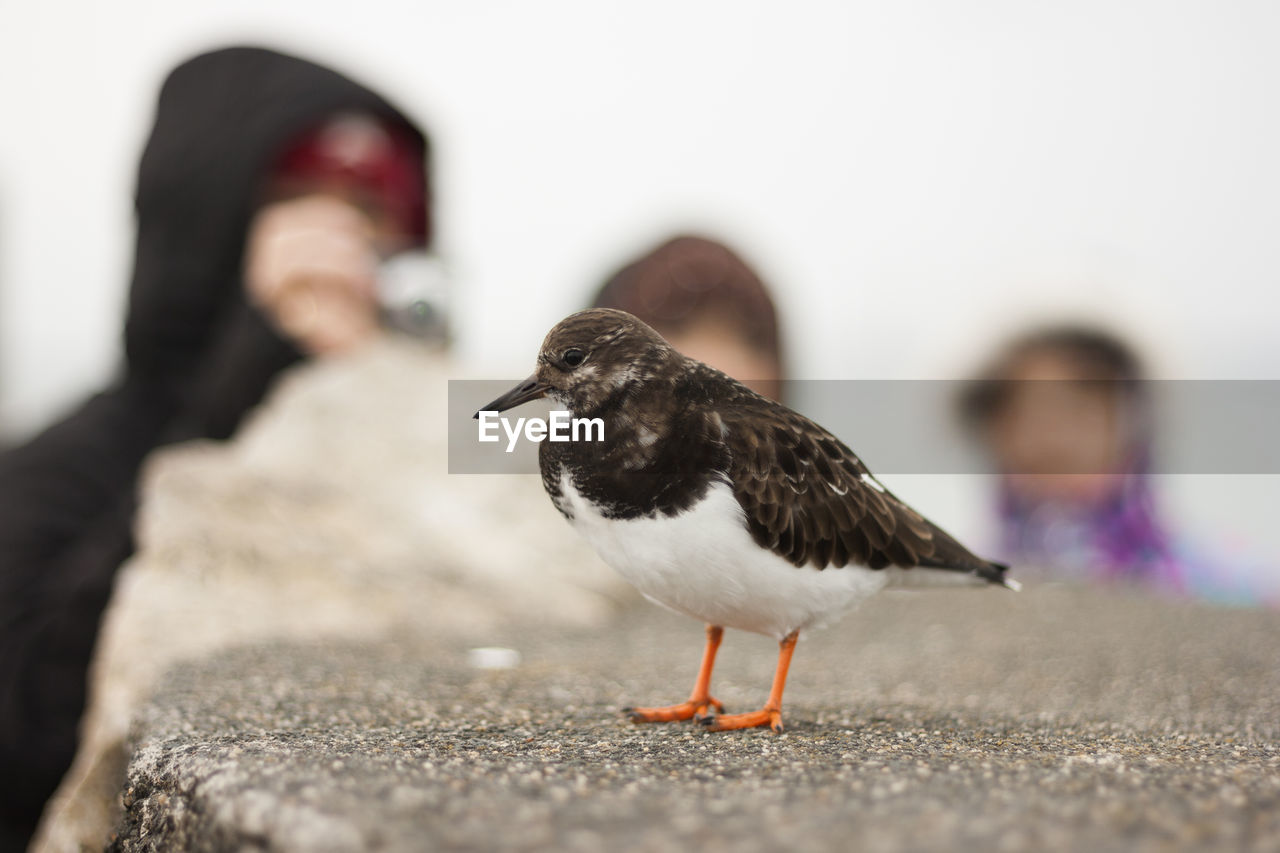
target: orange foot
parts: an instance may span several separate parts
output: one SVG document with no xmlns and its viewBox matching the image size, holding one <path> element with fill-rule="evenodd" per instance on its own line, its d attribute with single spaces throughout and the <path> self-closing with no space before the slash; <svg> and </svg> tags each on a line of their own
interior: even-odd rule
<svg viewBox="0 0 1280 853">
<path fill-rule="evenodd" d="M 724 731 L 768 726 L 775 732 L 783 732 L 783 727 L 780 710 L 767 708 L 758 711 L 739 714 L 705 717 L 700 720 L 711 731 Z"/>
<path fill-rule="evenodd" d="M 629 714 L 632 723 L 670 722 L 696 719 L 700 720 L 713 719 L 708 712 L 711 707 L 722 714 L 725 706 L 717 700 L 708 696 L 705 700 L 690 700 L 676 705 L 652 708 L 623 708 L 624 712 Z"/>
</svg>

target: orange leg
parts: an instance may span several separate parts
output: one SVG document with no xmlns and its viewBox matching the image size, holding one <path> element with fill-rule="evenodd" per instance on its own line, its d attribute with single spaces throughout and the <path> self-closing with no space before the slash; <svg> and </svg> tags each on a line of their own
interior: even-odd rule
<svg viewBox="0 0 1280 853">
<path fill-rule="evenodd" d="M 692 692 L 688 701 L 676 705 L 652 708 L 624 708 L 634 723 L 679 721 L 694 718 L 703 719 L 708 713 L 708 709 L 714 707 L 718 712 L 723 712 L 723 704 L 709 695 L 709 685 L 717 651 L 723 635 L 723 627 L 710 625 L 707 628 L 707 642 L 700 670 Z"/>
<path fill-rule="evenodd" d="M 793 632 L 781 641 L 777 665 L 769 699 L 763 708 L 759 711 L 730 715 L 722 715 L 701 720 L 713 731 L 721 731 L 768 726 L 775 732 L 781 732 L 783 728 L 781 717 L 782 698 L 791 659 L 798 637 L 798 632 Z"/>
</svg>

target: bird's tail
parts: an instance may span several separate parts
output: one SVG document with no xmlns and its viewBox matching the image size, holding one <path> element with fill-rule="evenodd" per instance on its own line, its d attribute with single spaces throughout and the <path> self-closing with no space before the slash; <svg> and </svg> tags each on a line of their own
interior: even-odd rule
<svg viewBox="0 0 1280 853">
<path fill-rule="evenodd" d="M 1009 565 L 994 561 L 987 561 L 986 567 L 982 570 L 974 572 L 992 584 L 998 585 L 1016 592 L 1022 590 L 1022 585 L 1015 579 L 1008 577 Z"/>
</svg>

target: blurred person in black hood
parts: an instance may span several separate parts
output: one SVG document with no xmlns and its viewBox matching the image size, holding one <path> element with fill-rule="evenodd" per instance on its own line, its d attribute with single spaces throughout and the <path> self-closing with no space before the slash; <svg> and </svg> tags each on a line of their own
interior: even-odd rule
<svg viewBox="0 0 1280 853">
<path fill-rule="evenodd" d="M 281 370 L 306 356 L 349 349 L 370 335 L 378 322 L 374 278 L 379 260 L 403 249 L 428 247 L 431 236 L 426 167 L 428 140 L 408 118 L 376 93 L 324 67 L 265 49 L 238 47 L 202 54 L 178 66 L 165 81 L 139 170 L 136 197 L 137 245 L 124 334 L 125 361 L 114 384 L 27 444 L 0 455 L 0 768 L 0 847 L 25 846 L 46 802 L 73 759 L 86 693 L 86 671 L 117 570 L 132 551 L 138 469 L 147 455 L 160 446 L 194 438 L 228 439 Z"/>
</svg>

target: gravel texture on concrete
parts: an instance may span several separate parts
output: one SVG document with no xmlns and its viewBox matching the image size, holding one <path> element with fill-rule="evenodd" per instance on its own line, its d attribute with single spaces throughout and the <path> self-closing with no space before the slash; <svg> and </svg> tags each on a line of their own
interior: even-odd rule
<svg viewBox="0 0 1280 853">
<path fill-rule="evenodd" d="M 241 648 L 172 671 L 136 723 L 115 850 L 666 850 L 1280 850 L 1280 614 L 1163 601 L 1134 594 L 1042 587 L 1018 595 L 998 590 L 883 594 L 834 629 L 801 638 L 783 708 L 787 732 L 706 733 L 693 723 L 634 726 L 618 712 L 621 705 L 678 702 L 690 688 L 704 641 L 701 626 L 653 607 L 634 607 L 611 629 L 498 630 L 486 642 L 519 650 L 524 661 L 512 670 L 479 670 L 470 665 L 466 643 L 425 633 L 373 642 L 280 643 Z M 767 693 L 777 647 L 768 639 L 727 631 L 712 691 L 733 710 L 757 708 Z"/>
</svg>

